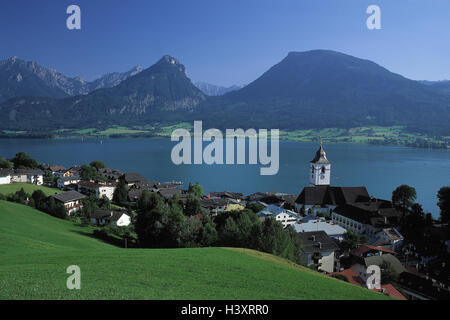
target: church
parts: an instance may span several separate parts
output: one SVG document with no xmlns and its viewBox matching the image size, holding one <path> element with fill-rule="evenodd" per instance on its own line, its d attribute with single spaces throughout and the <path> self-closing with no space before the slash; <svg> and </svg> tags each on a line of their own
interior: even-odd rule
<svg viewBox="0 0 450 320">
<path fill-rule="evenodd" d="M 295 201 L 295 211 L 304 215 L 310 215 L 325 214 L 330 216 L 335 208 L 340 205 L 361 202 L 366 202 L 370 200 L 366 187 L 338 187 L 330 186 L 331 178 L 331 164 L 327 157 L 321 140 L 320 147 L 316 153 L 314 158 L 310 162 L 310 168 L 309 177 L 310 185 L 304 188 Z"/>
<path fill-rule="evenodd" d="M 394 249 L 400 245 L 403 238 L 395 227 L 399 224 L 402 214 L 398 209 L 394 207 L 390 201 L 375 198 L 370 196 L 365 186 L 351 187 L 347 187 L 331 186 L 331 164 L 327 157 L 321 141 L 320 147 L 317 151 L 314 158 L 310 161 L 309 174 L 310 186 L 304 187 L 302 191 L 295 201 L 295 211 L 302 216 L 316 216 L 320 214 L 328 216 L 332 222 L 346 229 L 369 237 L 372 244 L 379 245 L 387 245 L 391 248 Z"/>
</svg>

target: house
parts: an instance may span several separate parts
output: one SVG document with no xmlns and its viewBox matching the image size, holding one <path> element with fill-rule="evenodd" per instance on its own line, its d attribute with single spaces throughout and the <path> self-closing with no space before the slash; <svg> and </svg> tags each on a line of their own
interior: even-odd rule
<svg viewBox="0 0 450 320">
<path fill-rule="evenodd" d="M 340 279 L 345 278 L 347 282 L 351 283 L 352 284 L 365 287 L 367 285 L 366 284 L 357 273 L 353 270 L 349 268 L 350 269 L 346 269 L 339 272 L 334 272 L 330 274 L 330 276 L 334 276 L 335 278 Z"/>
<path fill-rule="evenodd" d="M 371 275 L 367 273 L 367 268 L 372 265 L 375 265 L 381 268 L 384 266 L 388 266 L 391 271 L 396 275 L 400 275 L 401 273 L 406 271 L 406 270 L 401 263 L 395 256 L 390 253 L 385 253 L 380 255 L 362 256 L 358 257 L 353 254 L 353 262 L 351 268 L 354 271 L 362 278 L 365 283 L 369 275 Z"/>
<path fill-rule="evenodd" d="M 38 169 L 15 169 L 12 173 L 11 171 L 10 179 L 11 183 L 29 183 L 37 185 L 42 185 L 43 183 L 43 177 L 44 173 L 42 170 Z"/>
<path fill-rule="evenodd" d="M 78 182 L 77 187 L 78 185 L 78 191 L 87 195 L 93 194 L 94 195 L 98 198 L 103 198 L 101 197 L 106 196 L 109 200 L 113 200 L 113 195 L 116 188 L 117 183 L 109 183 L 101 181 L 98 181 L 97 183 L 89 181 L 83 181 L 83 180 Z"/>
<path fill-rule="evenodd" d="M 393 228 L 384 228 L 375 235 L 379 238 L 373 244 L 375 245 L 387 247 L 395 251 L 396 250 L 400 249 L 403 244 L 404 238 L 400 233 L 395 227 L 391 227 Z"/>
<path fill-rule="evenodd" d="M 380 289 L 373 289 L 373 290 L 381 293 L 395 298 L 401 300 L 408 300 L 404 295 L 391 284 L 382 284 Z"/>
<path fill-rule="evenodd" d="M 200 203 L 205 212 L 209 214 L 209 215 L 213 217 L 218 215 L 219 213 L 224 212 L 226 211 L 229 204 L 229 200 L 228 199 L 220 198 L 202 198 L 201 200 L 200 198 Z"/>
<path fill-rule="evenodd" d="M 384 229 L 396 226 L 399 222 L 403 214 L 392 205 L 389 201 L 372 198 L 370 201 L 347 204 L 337 206 L 332 213 L 331 217 L 334 222 L 347 229 L 359 234 L 367 236 L 373 240 L 378 239 L 381 235 L 378 234 Z"/>
<path fill-rule="evenodd" d="M 303 265 L 308 266 L 316 265 L 318 271 L 330 273 L 334 272 L 335 258 L 335 251 L 339 250 L 339 248 L 335 241 L 330 237 L 323 231 L 315 231 L 311 232 L 306 232 L 298 233 L 302 244 L 301 253 L 302 257 L 301 260 Z"/>
<path fill-rule="evenodd" d="M 257 213 L 261 220 L 264 220 L 268 218 L 272 217 L 277 221 L 281 222 L 283 225 L 283 227 L 287 227 L 287 226 L 295 224 L 298 220 L 299 217 L 297 216 L 295 212 L 279 207 L 275 205 L 268 205 L 267 207 Z"/>
<path fill-rule="evenodd" d="M 121 171 L 109 168 L 100 168 L 99 171 L 100 175 L 105 178 L 109 181 L 113 181 L 118 182 L 120 177 L 124 174 Z"/>
<path fill-rule="evenodd" d="M 207 196 L 211 198 L 215 198 L 232 199 L 236 201 L 236 202 L 240 202 L 243 196 L 243 194 L 241 193 L 226 191 L 222 191 L 224 192 L 209 192 L 211 193 Z"/>
<path fill-rule="evenodd" d="M 398 283 L 404 295 L 406 295 L 409 299 L 414 300 L 450 300 L 450 291 L 434 283 L 432 279 L 428 277 L 422 277 L 418 275 L 405 271 L 400 274 L 398 279 Z"/>
<path fill-rule="evenodd" d="M 46 170 L 52 171 L 50 172 L 54 175 L 56 173 L 64 173 L 68 170 L 65 167 L 56 165 L 50 165 L 46 167 Z"/>
<path fill-rule="evenodd" d="M 130 225 L 131 221 L 131 217 L 127 213 L 126 211 L 108 210 L 103 210 L 99 209 L 94 211 L 94 212 L 91 216 L 91 223 L 95 225 L 104 226 L 104 225 L 119 226 L 126 226 Z"/>
<path fill-rule="evenodd" d="M 63 204 L 67 211 L 68 215 L 72 215 L 71 214 L 83 208 L 83 204 L 81 200 L 85 198 L 86 196 L 76 191 L 72 190 L 73 191 L 64 192 L 60 194 L 53 195 L 54 199 L 58 202 Z"/>
<path fill-rule="evenodd" d="M 68 176 L 62 176 L 57 179 L 57 187 L 62 190 L 71 189 L 73 190 L 77 188 L 77 183 L 81 181 L 81 177 L 78 175 L 72 175 Z"/>
<path fill-rule="evenodd" d="M 354 270 L 350 269 L 346 269 L 339 272 L 334 272 L 329 276 L 333 276 L 338 279 L 346 281 L 352 284 L 364 287 L 367 287 L 366 283 L 362 279 Z M 401 300 L 407 300 L 407 298 L 398 290 L 391 284 L 382 284 L 379 289 L 373 289 L 373 290 L 395 298 Z"/>
<path fill-rule="evenodd" d="M 11 175 L 11 183 L 27 183 L 27 174 L 22 170 L 14 170 L 14 171 Z"/>
<path fill-rule="evenodd" d="M 11 176 L 13 175 L 14 171 L 11 169 L 6 169 L 0 168 L 0 185 L 9 184 L 11 183 Z"/>
<path fill-rule="evenodd" d="M 16 168 L 15 173 L 16 174 L 22 177 L 22 176 L 26 176 L 26 180 L 25 182 L 37 185 L 42 185 L 43 183 L 43 178 L 44 172 L 40 169 L 17 169 Z"/>
<path fill-rule="evenodd" d="M 354 249 L 350 252 L 350 254 L 356 257 L 360 257 L 364 258 L 372 256 L 379 256 L 383 254 L 389 254 L 396 255 L 396 252 L 382 247 L 373 246 L 364 244 Z"/>
<path fill-rule="evenodd" d="M 323 218 L 317 217 L 311 215 L 306 217 L 302 218 L 296 223 L 293 225 L 296 231 L 299 232 L 323 231 L 329 236 L 337 240 L 342 240 L 344 234 L 348 231 L 345 229 L 331 221 L 327 220 Z"/>
<path fill-rule="evenodd" d="M 163 197 L 165 201 L 169 201 L 171 199 L 176 195 L 180 196 L 183 192 L 183 190 L 175 188 L 171 188 L 173 189 L 159 189 L 157 193 L 162 197 Z"/>
<path fill-rule="evenodd" d="M 136 184 L 149 182 L 147 180 L 147 179 L 140 174 L 138 173 L 125 173 L 123 176 L 124 180 L 129 187 L 130 187 Z"/>
</svg>

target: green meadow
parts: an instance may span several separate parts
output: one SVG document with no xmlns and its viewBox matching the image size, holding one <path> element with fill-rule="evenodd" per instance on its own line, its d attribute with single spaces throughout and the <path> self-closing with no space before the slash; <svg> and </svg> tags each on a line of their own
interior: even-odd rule
<svg viewBox="0 0 450 320">
<path fill-rule="evenodd" d="M 31 194 L 35 191 L 38 190 L 42 190 L 46 196 L 54 195 L 56 193 L 61 193 L 62 191 L 58 189 L 54 188 L 50 188 L 45 186 L 40 186 L 28 183 L 11 183 L 13 184 L 1 185 L 0 186 L 0 194 L 7 195 L 14 193 L 22 189 L 23 188 L 26 193 Z"/>
<path fill-rule="evenodd" d="M 71 222 L 55 218 L 26 206 L 0 200 L 0 299 L 283 299 L 388 299 L 388 297 L 333 278 L 327 277 L 283 259 L 268 254 L 246 249 L 216 248 L 175 249 L 125 249 L 112 246 L 92 237 L 93 228 L 76 226 Z M 66 268 L 71 265 L 78 265 L 81 270 L 81 290 L 69 290 L 66 286 L 67 277 Z"/>
</svg>

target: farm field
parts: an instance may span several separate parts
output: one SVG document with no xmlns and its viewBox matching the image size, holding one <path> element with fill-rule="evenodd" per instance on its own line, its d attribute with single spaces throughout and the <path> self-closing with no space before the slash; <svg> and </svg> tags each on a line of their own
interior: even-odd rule
<svg viewBox="0 0 450 320">
<path fill-rule="evenodd" d="M 25 206 L 0 200 L 0 299 L 284 299 L 389 299 L 389 297 L 322 275 L 283 259 L 267 254 L 247 249 L 215 248 L 169 249 L 124 249 L 112 246 L 92 237 L 93 227 L 79 227 L 68 221 L 58 219 Z M 81 269 L 81 290 L 67 290 L 66 285 L 67 276 L 66 268 L 71 265 L 78 265 Z"/>
</svg>

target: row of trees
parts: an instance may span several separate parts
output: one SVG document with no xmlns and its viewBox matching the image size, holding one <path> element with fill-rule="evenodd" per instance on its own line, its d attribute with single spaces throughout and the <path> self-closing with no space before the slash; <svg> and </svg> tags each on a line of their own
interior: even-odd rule
<svg viewBox="0 0 450 320">
<path fill-rule="evenodd" d="M 158 194 L 144 190 L 137 204 L 137 216 L 135 228 L 140 246 L 150 248 L 167 248 L 190 247 L 219 246 L 242 247 L 258 250 L 274 254 L 300 263 L 300 239 L 293 228 L 283 229 L 282 224 L 273 219 L 267 219 L 262 222 L 253 210 L 258 208 L 250 207 L 238 212 L 223 212 L 213 219 L 208 216 L 200 215 L 201 209 L 198 197 L 203 193 L 197 184 L 190 186 L 186 204 L 184 209 L 177 195 L 166 203 Z"/>
<path fill-rule="evenodd" d="M 31 195 L 25 192 L 23 188 L 22 188 L 14 193 L 7 196 L 0 195 L 0 200 L 5 200 L 22 204 L 27 205 L 38 210 L 48 213 L 53 216 L 64 219 L 67 217 L 67 213 L 65 207 L 60 203 L 55 202 L 54 196 L 46 196 L 44 192 L 40 190 L 34 191 Z"/>
<path fill-rule="evenodd" d="M 11 168 L 20 169 L 35 169 L 39 168 L 40 165 L 37 160 L 34 159 L 30 157 L 27 153 L 23 152 L 20 152 L 15 155 L 15 157 L 9 160 L 4 158 L 0 158 L 0 168 L 13 169 Z"/>
<path fill-rule="evenodd" d="M 406 223 L 406 213 L 417 215 L 414 219 L 421 215 L 428 225 L 432 223 L 432 217 L 430 213 L 425 214 L 420 204 L 416 203 L 417 194 L 415 188 L 407 185 L 401 185 L 394 190 L 392 194 L 392 200 L 393 204 L 399 206 L 403 210 L 404 214 L 404 218 L 403 222 Z M 440 209 L 440 217 L 439 219 L 441 223 L 449 223 L 450 219 L 450 186 L 445 186 L 441 187 L 437 194 L 438 202 L 437 204 Z"/>
</svg>

